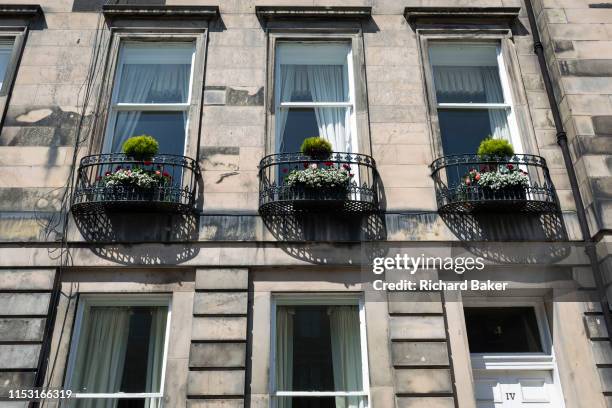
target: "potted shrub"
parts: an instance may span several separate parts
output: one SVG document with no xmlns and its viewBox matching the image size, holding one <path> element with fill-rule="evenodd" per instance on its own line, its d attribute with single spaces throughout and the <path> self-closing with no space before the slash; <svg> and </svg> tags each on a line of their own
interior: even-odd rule
<svg viewBox="0 0 612 408">
<path fill-rule="evenodd" d="M 134 136 L 127 139 L 122 146 L 123 153 L 127 156 L 136 160 L 144 161 L 152 159 L 158 152 L 159 148 L 159 144 L 156 139 L 148 135 L 142 135 L 138 136 Z"/>
<path fill-rule="evenodd" d="M 472 198 L 490 200 L 526 200 L 526 190 L 529 186 L 529 178 L 527 173 L 513 164 L 503 163 L 515 154 L 512 146 L 507 140 L 487 138 L 481 143 L 477 152 L 480 158 L 488 163 L 479 169 L 471 169 L 463 178 L 459 191 L 464 199 Z"/>
<path fill-rule="evenodd" d="M 331 156 L 332 152 L 332 146 L 330 142 L 317 136 L 318 137 L 314 137 L 306 138 L 303 142 L 301 146 L 301 153 L 312 158 L 316 160 L 326 160 Z"/>
<path fill-rule="evenodd" d="M 110 195 L 110 199 L 123 201 L 144 200 L 152 200 L 157 193 L 162 200 L 164 195 L 161 188 L 170 184 L 172 179 L 171 175 L 160 166 L 153 167 L 150 162 L 158 151 L 159 144 L 153 137 L 145 135 L 129 138 L 123 145 L 123 152 L 129 157 L 135 160 L 142 161 L 142 164 L 135 164 L 131 166 L 118 166 L 113 170 L 106 171 L 103 176 L 98 177 L 98 181 L 104 189 L 104 195 Z"/>
</svg>

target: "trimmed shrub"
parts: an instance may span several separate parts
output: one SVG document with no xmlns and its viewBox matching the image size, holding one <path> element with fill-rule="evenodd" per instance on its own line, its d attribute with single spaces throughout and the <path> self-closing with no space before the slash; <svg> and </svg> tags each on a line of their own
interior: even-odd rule
<svg viewBox="0 0 612 408">
<path fill-rule="evenodd" d="M 330 142 L 317 136 L 317 137 L 306 138 L 301 146 L 301 150 L 302 154 L 309 156 L 314 159 L 325 159 L 329 158 L 332 153 L 332 146 Z"/>
<path fill-rule="evenodd" d="M 478 156 L 482 158 L 489 157 L 500 157 L 500 158 L 512 156 L 514 155 L 514 150 L 511 144 L 507 140 L 501 139 L 497 139 L 489 138 L 482 141 L 479 147 L 477 152 Z"/>
<path fill-rule="evenodd" d="M 159 144 L 156 139 L 148 135 L 132 136 L 123 143 L 123 152 L 128 156 L 138 160 L 149 160 L 158 153 L 159 148 Z"/>
</svg>

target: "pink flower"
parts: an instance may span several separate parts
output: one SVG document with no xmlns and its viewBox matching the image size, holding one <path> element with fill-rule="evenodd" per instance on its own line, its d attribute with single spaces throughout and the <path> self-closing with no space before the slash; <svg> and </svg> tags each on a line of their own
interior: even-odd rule
<svg viewBox="0 0 612 408">
<path fill-rule="evenodd" d="M 471 181 L 469 177 L 468 176 L 465 180 L 465 184 L 468 185 L 472 184 L 471 183 Z"/>
<path fill-rule="evenodd" d="M 475 177 L 474 177 L 476 181 L 480 180 L 481 177 L 479 173 L 476 173 Z"/>
<path fill-rule="evenodd" d="M 161 175 L 161 172 L 158 170 L 156 170 L 155 173 L 157 175 Z"/>
<path fill-rule="evenodd" d="M 105 174 L 105 176 L 107 176 L 111 175 L 111 172 L 107 171 Z"/>
<path fill-rule="evenodd" d="M 316 163 L 312 163 L 310 166 L 311 169 L 317 169 L 318 167 Z"/>
</svg>

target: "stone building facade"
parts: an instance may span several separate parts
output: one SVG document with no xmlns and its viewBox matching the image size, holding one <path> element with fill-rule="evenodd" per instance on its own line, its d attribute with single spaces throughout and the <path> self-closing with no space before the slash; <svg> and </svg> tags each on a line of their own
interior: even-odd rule
<svg viewBox="0 0 612 408">
<path fill-rule="evenodd" d="M 28 403 L 9 398 L 9 391 L 37 387 L 73 390 L 77 398 L 44 401 L 40 406 L 124 406 L 213 408 L 266 407 L 589 407 L 612 407 L 612 352 L 607 325 L 607 286 L 612 279 L 610 252 L 612 221 L 612 3 L 583 0 L 344 0 L 336 2 L 268 0 L 109 2 L 90 0 L 49 0 L 39 4 L 0 4 L 0 54 L 4 76 L 0 95 L 0 407 L 26 407 Z M 483 120 L 511 140 L 517 153 L 533 156 L 511 162 L 539 180 L 538 188 L 505 209 L 461 203 L 465 196 L 445 194 L 468 167 L 445 156 L 476 153 L 470 145 Z M 294 131 L 299 143 L 325 115 L 343 117 L 328 131 L 335 148 L 352 156 L 332 156 L 335 163 L 350 165 L 358 187 L 340 208 L 309 211 L 299 197 L 271 191 L 293 167 L 313 164 L 290 155 Z M 398 254 L 484 258 L 484 270 L 462 275 L 467 279 L 509 283 L 508 291 L 438 290 L 388 294 L 371 290 L 373 258 Z M 137 199 L 88 191 L 118 166 L 135 165 L 113 155 L 124 137 L 139 132 L 158 133 L 163 152 L 195 159 L 154 161 L 174 176 L 164 197 Z M 492 96 L 486 83 L 459 86 L 474 66 L 493 76 L 501 94 Z M 341 67 L 340 91 L 311 85 L 334 67 Z M 425 277 L 453 281 L 457 274 L 431 269 Z M 543 72 L 538 49 L 548 68 Z"/>
</svg>

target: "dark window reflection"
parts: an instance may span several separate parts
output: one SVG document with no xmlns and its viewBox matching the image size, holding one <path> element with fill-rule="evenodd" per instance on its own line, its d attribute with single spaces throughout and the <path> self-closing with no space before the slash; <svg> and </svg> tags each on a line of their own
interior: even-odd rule
<svg viewBox="0 0 612 408">
<path fill-rule="evenodd" d="M 470 352 L 475 353 L 510 353 L 543 352 L 535 312 L 532 307 L 504 307 L 492 308 L 468 307 L 464 309 Z"/>
</svg>

